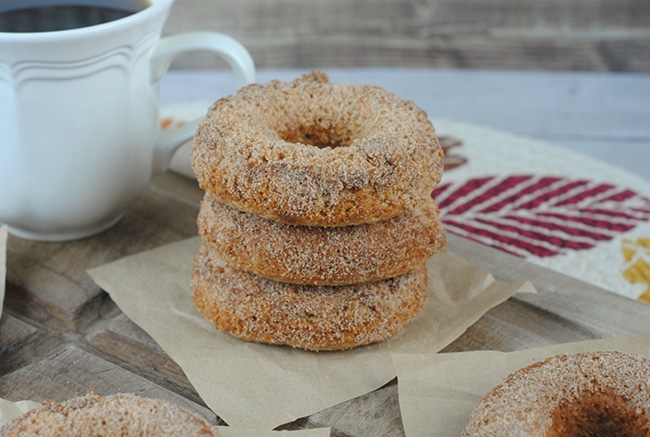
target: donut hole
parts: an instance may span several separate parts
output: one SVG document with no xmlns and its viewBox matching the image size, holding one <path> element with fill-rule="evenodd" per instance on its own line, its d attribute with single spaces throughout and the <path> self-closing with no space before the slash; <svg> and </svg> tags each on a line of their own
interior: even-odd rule
<svg viewBox="0 0 650 437">
<path fill-rule="evenodd" d="M 578 398 L 562 400 L 551 414 L 553 424 L 545 436 L 550 437 L 647 437 L 650 429 L 650 424 L 643 414 L 643 412 L 629 406 L 625 398 L 616 393 L 611 389 L 606 389 L 601 392 L 583 392 Z"/>
<path fill-rule="evenodd" d="M 328 126 L 321 124 L 315 123 L 313 124 L 303 124 L 295 126 L 290 126 L 280 132 L 280 136 L 285 142 L 303 144 L 320 148 L 331 148 L 346 147 L 351 145 L 354 139 L 349 130 L 335 125 Z"/>
</svg>

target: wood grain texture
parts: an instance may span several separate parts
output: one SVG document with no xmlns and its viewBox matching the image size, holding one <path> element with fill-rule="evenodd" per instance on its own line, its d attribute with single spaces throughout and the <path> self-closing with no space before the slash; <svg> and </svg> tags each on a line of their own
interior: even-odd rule
<svg viewBox="0 0 650 437">
<path fill-rule="evenodd" d="M 12 400 L 30 399 L 38 401 L 47 398 L 62 400 L 93 390 L 99 394 L 127 392 L 170 400 L 191 408 L 216 425 L 224 422 L 208 410 L 180 368 L 146 333 L 127 318 L 87 276 L 87 269 L 119 258 L 197 235 L 196 221 L 201 193 L 194 181 L 173 173 L 158 176 L 115 227 L 97 236 L 70 243 L 37 243 L 9 236 L 7 255 L 8 264 L 7 297 L 0 325 L 0 397 Z M 531 280 L 540 292 L 535 295 L 517 295 L 490 311 L 444 351 L 490 349 L 506 351 L 580 340 L 646 333 L 650 332 L 650 305 L 633 301 L 538 267 L 490 248 L 450 235 L 447 249 L 493 272 L 498 279 L 509 281 Z M 333 437 L 367 436 L 404 436 L 398 404 L 396 380 L 380 389 L 285 425 L 281 429 L 331 427 Z"/>
<path fill-rule="evenodd" d="M 60 348 L 39 360 L 33 361 L 19 369 L 0 377 L 0 392 L 3 398 L 15 401 L 29 399 L 38 402 L 47 399 L 61 400 L 86 394 L 90 390 L 97 394 L 104 395 L 116 393 L 134 393 L 148 397 L 168 400 L 196 412 L 213 424 L 219 423 L 217 417 L 207 408 L 163 388 L 151 381 L 105 360 L 71 343 Z M 47 393 L 42 387 L 48 387 Z"/>
<path fill-rule="evenodd" d="M 650 72 L 650 3 L 645 0 L 375 0 L 176 0 L 165 30 L 167 34 L 199 29 L 219 31 L 232 36 L 247 46 L 259 68 L 312 68 L 380 66 L 503 69 L 619 71 Z M 183 55 L 173 66 L 182 68 L 214 67 L 220 63 L 207 55 Z"/>
</svg>

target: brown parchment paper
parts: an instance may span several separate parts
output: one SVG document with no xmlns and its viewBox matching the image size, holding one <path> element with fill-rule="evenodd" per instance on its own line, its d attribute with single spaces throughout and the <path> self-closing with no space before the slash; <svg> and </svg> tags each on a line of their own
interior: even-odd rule
<svg viewBox="0 0 650 437">
<path fill-rule="evenodd" d="M 128 317 L 150 334 L 167 353 L 179 364 L 206 404 L 229 425 L 271 429 L 375 390 L 395 377 L 390 352 L 422 353 L 439 351 L 461 334 L 490 308 L 504 301 L 517 291 L 535 291 L 530 283 L 508 284 L 495 281 L 489 273 L 447 252 L 436 254 L 428 264 L 430 296 L 422 311 L 396 336 L 382 343 L 341 352 L 311 352 L 279 346 L 272 346 L 241 341 L 217 330 L 198 313 L 191 298 L 189 285 L 193 260 L 201 240 L 196 237 L 116 261 L 88 271 L 94 281 L 105 290 Z"/>
<path fill-rule="evenodd" d="M 8 233 L 8 229 L 6 225 L 0 224 L 0 317 L 2 316 L 4 300 L 5 291 L 6 273 L 6 249 Z"/>
<path fill-rule="evenodd" d="M 263 430 L 251 428 L 238 428 L 219 426 L 214 426 L 213 429 L 219 437 L 249 437 L 253 436 L 260 437 L 330 437 L 330 428 L 317 428 L 306 430 L 278 431 Z M 41 407 L 40 403 L 27 400 L 14 402 L 0 398 L 0 428 L 6 423 L 22 415 L 27 412 Z"/>
<path fill-rule="evenodd" d="M 501 382 L 507 375 L 521 368 L 559 353 L 616 350 L 623 352 L 650 355 L 650 336 L 640 336 L 615 338 L 577 342 L 511 352 L 482 351 L 436 354 L 393 354 L 393 360 L 397 374 L 399 401 L 405 432 L 408 437 L 451 437 L 460 435 L 475 406 L 486 393 Z"/>
</svg>

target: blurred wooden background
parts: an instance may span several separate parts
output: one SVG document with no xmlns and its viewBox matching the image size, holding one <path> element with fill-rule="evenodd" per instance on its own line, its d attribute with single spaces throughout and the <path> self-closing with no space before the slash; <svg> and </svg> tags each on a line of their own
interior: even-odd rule
<svg viewBox="0 0 650 437">
<path fill-rule="evenodd" d="M 215 30 L 233 36 L 247 47 L 259 68 L 361 67 L 366 66 L 587 71 L 617 71 L 650 73 L 650 0 L 176 0 L 164 33 L 173 33 L 190 30 Z M 220 68 L 218 61 L 206 54 L 190 54 L 174 62 L 173 68 Z"/>
</svg>

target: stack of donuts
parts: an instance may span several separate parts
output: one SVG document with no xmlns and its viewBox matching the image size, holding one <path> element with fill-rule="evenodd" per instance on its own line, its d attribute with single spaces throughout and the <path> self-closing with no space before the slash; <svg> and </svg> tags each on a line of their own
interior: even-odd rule
<svg viewBox="0 0 650 437">
<path fill-rule="evenodd" d="M 419 311 L 427 297 L 426 261 L 445 245 L 445 236 L 431 192 L 440 181 L 443 165 L 443 153 L 427 115 L 413 103 L 375 86 L 332 83 L 324 72 L 314 71 L 290 82 L 272 81 L 265 85 L 251 84 L 214 103 L 196 132 L 191 163 L 205 196 L 197 220 L 202 243 L 194 262 L 191 291 L 198 310 L 219 329 L 241 339 L 264 343 L 288 345 L 309 350 L 341 350 L 384 340 L 397 332 Z"/>
</svg>

